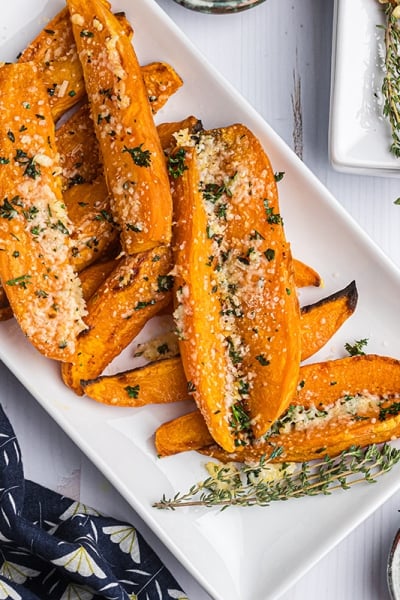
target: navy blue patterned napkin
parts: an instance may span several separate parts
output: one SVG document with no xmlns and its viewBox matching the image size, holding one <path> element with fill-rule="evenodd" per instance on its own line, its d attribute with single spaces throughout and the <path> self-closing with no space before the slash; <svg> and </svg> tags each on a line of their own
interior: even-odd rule
<svg viewBox="0 0 400 600">
<path fill-rule="evenodd" d="M 111 600 L 185 600 L 186 596 L 173 577 L 136 529 L 129 524 L 102 515 L 92 508 L 52 491 L 24 478 L 20 449 L 13 430 L 4 412 L 0 406 L 0 599 L 26 600 L 96 600 L 104 598 Z"/>
</svg>

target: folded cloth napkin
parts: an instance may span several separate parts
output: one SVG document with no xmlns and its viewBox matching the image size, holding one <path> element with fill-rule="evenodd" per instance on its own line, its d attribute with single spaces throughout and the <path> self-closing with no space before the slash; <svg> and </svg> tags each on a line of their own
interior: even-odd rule
<svg viewBox="0 0 400 600">
<path fill-rule="evenodd" d="M 136 529 L 128 524 L 102 515 L 92 508 L 52 491 L 24 478 L 20 449 L 13 430 L 2 408 L 0 406 L 0 599 L 25 600 L 96 600 L 102 598 L 113 600 L 154 600 L 185 599 L 186 597 L 173 577 Z"/>
</svg>

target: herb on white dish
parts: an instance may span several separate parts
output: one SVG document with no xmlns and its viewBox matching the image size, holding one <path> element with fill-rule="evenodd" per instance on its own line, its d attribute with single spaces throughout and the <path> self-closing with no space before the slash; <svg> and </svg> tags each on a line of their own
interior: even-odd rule
<svg viewBox="0 0 400 600">
<path fill-rule="evenodd" d="M 180 507 L 199 506 L 209 507 L 216 506 L 224 509 L 230 506 L 268 506 L 271 502 L 306 496 L 329 495 L 336 490 L 349 488 L 361 482 L 374 483 L 379 476 L 388 471 L 400 460 L 400 450 L 388 444 L 372 445 L 363 448 L 352 446 L 335 458 L 325 456 L 319 460 L 301 463 L 271 463 L 282 450 L 278 449 L 267 458 L 262 458 L 257 466 L 217 463 L 211 462 L 206 465 L 210 475 L 207 479 L 194 485 L 186 492 L 177 494 L 172 498 L 168 498 L 164 495 L 161 500 L 152 505 L 157 508 L 173 510 Z"/>
</svg>

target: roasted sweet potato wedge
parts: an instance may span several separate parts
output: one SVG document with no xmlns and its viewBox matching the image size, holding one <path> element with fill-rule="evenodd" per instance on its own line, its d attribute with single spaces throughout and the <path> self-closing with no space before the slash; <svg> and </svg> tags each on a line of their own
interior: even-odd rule
<svg viewBox="0 0 400 600">
<path fill-rule="evenodd" d="M 153 114 L 156 114 L 166 103 L 171 96 L 182 86 L 183 82 L 181 78 L 171 65 L 164 62 L 156 62 L 156 61 L 142 66 L 141 69 L 147 94 Z"/>
<path fill-rule="evenodd" d="M 100 375 L 108 364 L 134 339 L 148 320 L 160 311 L 163 306 L 170 302 L 171 288 L 172 283 L 169 274 L 171 267 L 171 256 L 169 247 L 161 247 L 122 258 L 114 269 L 86 304 L 88 313 L 85 319 L 87 329 L 77 340 L 75 353 L 71 361 L 62 365 L 62 375 L 64 382 L 78 394 L 82 394 L 80 381 L 94 378 Z"/>
<path fill-rule="evenodd" d="M 299 288 L 311 286 L 318 287 L 322 286 L 322 279 L 318 272 L 311 267 L 305 263 L 295 258 L 294 257 L 293 262 L 296 285 Z"/>
<path fill-rule="evenodd" d="M 179 357 L 156 361 L 146 366 L 110 377 L 100 377 L 95 380 L 81 381 L 84 393 L 99 402 L 114 405 L 136 407 L 151 404 L 175 402 L 188 399 L 187 383 Z"/>
<path fill-rule="evenodd" d="M 118 259 L 114 258 L 109 260 L 97 262 L 87 267 L 79 273 L 79 277 L 81 284 L 83 296 L 86 301 L 95 293 L 105 280 L 118 265 Z"/>
<path fill-rule="evenodd" d="M 45 90 L 35 67 L 24 63 L 3 65 L 0 71 L 0 278 L 14 314 L 24 333 L 38 350 L 48 357 L 60 360 L 67 360 L 73 355 L 76 335 L 85 328 L 82 318 L 85 310 L 79 280 L 70 263 L 70 244 L 72 225 L 65 210 L 62 198 L 53 122 Z"/>
<path fill-rule="evenodd" d="M 313 304 L 301 307 L 301 348 L 302 346 L 301 360 L 303 361 L 310 357 L 320 350 L 341 326 L 354 312 L 357 305 L 358 295 L 355 280 L 341 290 L 330 295 Z"/>
<path fill-rule="evenodd" d="M 87 183 L 72 187 L 65 191 L 63 197 L 71 220 L 74 225 L 74 232 L 72 236 L 71 260 L 75 270 L 79 272 L 102 256 L 107 249 L 119 239 L 119 230 L 113 221 L 110 209 L 110 201 L 107 187 L 104 179 L 101 175 L 92 183 Z"/>
<path fill-rule="evenodd" d="M 163 150 L 168 155 L 171 153 L 172 149 L 176 147 L 176 140 L 175 135 L 179 132 L 184 132 L 185 137 L 188 135 L 195 135 L 204 129 L 201 120 L 194 116 L 189 116 L 181 121 L 175 122 L 170 122 L 162 123 L 157 126 L 157 130 Z M 174 165 L 179 169 L 179 156 L 177 161 L 170 160 L 168 166 L 169 173 L 173 175 L 177 174 L 174 169 Z"/>
<path fill-rule="evenodd" d="M 247 456 L 242 459 L 246 461 L 257 460 L 264 454 L 269 455 L 276 446 L 282 446 L 283 452 L 279 460 L 298 462 L 308 461 L 326 455 L 335 456 L 352 445 L 363 446 L 385 442 L 395 439 L 400 435 L 400 361 L 389 357 L 374 355 L 360 355 L 306 366 L 302 367 L 297 396 L 285 414 L 276 422 L 266 438 L 253 445 Z M 219 459 L 218 451 L 210 448 L 201 451 Z M 234 460 L 242 460 L 238 453 Z M 227 460 L 222 453 L 221 460 Z"/>
<path fill-rule="evenodd" d="M 75 185 L 92 182 L 103 173 L 103 168 L 98 144 L 90 114 L 89 106 L 86 102 L 70 116 L 56 131 L 56 138 L 57 148 L 60 155 L 60 162 L 62 169 L 62 182 L 64 191 Z"/>
<path fill-rule="evenodd" d="M 75 184 L 90 183 L 102 173 L 103 169 L 99 148 L 88 103 L 83 103 L 56 131 L 57 148 L 60 154 L 60 160 L 63 171 L 63 189 L 67 189 Z M 147 90 L 153 100 L 151 105 L 154 114 L 161 108 L 161 99 L 165 104 L 167 94 L 171 94 L 174 87 L 174 80 L 178 77 L 173 69 L 164 63 L 153 63 L 147 67 L 142 67 L 142 72 Z M 195 117 L 189 117 L 180 123 L 162 124 L 156 127 L 164 150 L 171 142 L 172 134 L 182 127 L 188 128 L 192 131 L 201 126 Z M 158 68 L 162 73 L 162 77 L 157 78 Z M 170 78 L 169 83 L 165 81 L 167 74 Z"/>
<path fill-rule="evenodd" d="M 58 120 L 64 113 L 84 97 L 86 93 L 82 69 L 79 59 L 71 25 L 68 8 L 64 8 L 52 19 L 48 22 L 46 26 L 19 56 L 19 62 L 33 62 L 38 68 L 45 85 L 54 121 Z M 123 13 L 119 13 L 116 17 L 119 21 L 129 40 L 133 33 L 131 27 Z"/>
<path fill-rule="evenodd" d="M 176 225 L 173 242 L 176 270 L 177 307 L 174 313 L 181 336 L 180 349 L 184 370 L 193 388 L 193 395 L 206 421 L 212 435 L 224 449 L 245 443 L 250 428 L 256 437 L 265 432 L 289 402 L 296 388 L 300 359 L 300 314 L 296 292 L 290 249 L 285 239 L 282 220 L 280 216 L 275 178 L 267 157 L 255 136 L 243 124 L 181 137 L 172 158 L 181 158 L 180 174 L 173 181 L 173 194 Z"/>
<path fill-rule="evenodd" d="M 192 450 L 199 450 L 203 448 L 213 447 L 214 441 L 200 412 L 195 410 L 163 424 L 155 431 L 155 445 L 157 453 L 159 457 L 164 457 Z"/>
<path fill-rule="evenodd" d="M 162 425 L 156 432 L 156 448 L 159 455 L 164 456 L 185 450 L 196 450 L 222 461 L 257 462 L 263 456 L 269 456 L 277 446 L 282 446 L 283 451 L 276 461 L 302 462 L 320 458 L 326 455 L 335 456 L 352 445 L 364 446 L 389 441 L 400 435 L 400 360 L 376 355 L 362 355 L 313 364 L 301 367 L 297 394 L 289 408 L 273 425 L 267 435 L 238 452 L 228 453 L 213 443 L 205 423 L 199 411 L 195 411 Z"/>
<path fill-rule="evenodd" d="M 67 0 L 74 36 L 82 66 L 96 134 L 100 147 L 106 181 L 111 197 L 111 209 L 114 219 L 120 227 L 122 247 L 128 255 L 168 243 L 171 239 L 172 203 L 167 172 L 163 153 L 157 132 L 141 71 L 134 49 L 129 38 L 114 15 L 98 0 Z"/>
</svg>

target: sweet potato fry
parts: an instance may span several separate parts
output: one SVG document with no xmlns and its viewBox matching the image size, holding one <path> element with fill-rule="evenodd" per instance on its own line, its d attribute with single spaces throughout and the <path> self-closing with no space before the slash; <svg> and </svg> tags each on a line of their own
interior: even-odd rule
<svg viewBox="0 0 400 600">
<path fill-rule="evenodd" d="M 79 278 L 81 282 L 83 296 L 86 301 L 93 295 L 116 267 L 119 260 L 114 258 L 107 261 L 99 261 L 87 267 L 79 273 Z"/>
<path fill-rule="evenodd" d="M 212 448 L 214 443 L 213 439 L 200 412 L 195 410 L 163 424 L 155 431 L 155 445 L 157 453 L 159 457 L 164 457 L 192 450 L 199 450 L 203 448 Z"/>
<path fill-rule="evenodd" d="M 110 210 L 110 202 L 107 188 L 104 178 L 100 176 L 92 183 L 87 183 L 69 188 L 63 195 L 69 216 L 74 226 L 74 232 L 71 237 L 72 245 L 71 253 L 72 253 L 71 261 L 76 271 L 80 272 L 101 256 L 109 246 L 117 241 L 119 236 L 118 229 L 113 221 Z"/>
<path fill-rule="evenodd" d="M 103 170 L 99 147 L 90 113 L 89 105 L 84 102 L 56 131 L 57 148 L 60 154 L 60 160 L 63 171 L 63 190 L 73 185 L 92 182 Z M 161 98 L 163 105 L 166 101 L 166 96 L 171 94 L 175 86 L 174 82 L 178 77 L 172 67 L 163 63 L 151 63 L 151 65 L 142 67 L 142 73 L 147 91 L 152 99 L 152 109 L 155 114 L 161 107 Z M 193 131 L 199 127 L 199 121 L 194 117 L 190 117 L 179 123 L 160 125 L 157 128 L 163 148 L 166 149 L 166 144 L 170 144 L 172 134 L 181 128 L 186 127 Z M 158 70 L 162 72 L 162 77 L 157 77 Z"/>
<path fill-rule="evenodd" d="M 38 68 L 45 85 L 54 121 L 58 120 L 66 111 L 84 97 L 86 93 L 82 69 L 79 59 L 73 34 L 68 9 L 64 8 L 55 16 L 19 56 L 19 62 L 33 62 Z M 117 15 L 126 36 L 130 39 L 133 33 L 131 27 L 122 12 Z"/>
<path fill-rule="evenodd" d="M 250 427 L 257 437 L 267 430 L 289 402 L 296 388 L 300 359 L 300 313 L 295 288 L 290 249 L 285 240 L 274 175 L 267 157 L 257 139 L 242 124 L 200 133 L 193 139 L 183 138 L 173 158 L 182 157 L 182 163 L 173 182 L 173 193 L 176 225 L 173 242 L 175 250 L 177 306 L 175 313 L 178 328 L 181 333 L 180 351 L 186 376 L 193 386 L 193 395 L 206 421 L 212 435 L 224 449 L 243 443 Z"/>
<path fill-rule="evenodd" d="M 74 36 L 82 66 L 96 134 L 100 147 L 108 189 L 111 195 L 111 208 L 114 219 L 120 227 L 122 247 L 127 254 L 143 251 L 150 248 L 169 243 L 171 238 L 172 202 L 165 162 L 142 75 L 133 46 L 113 14 L 98 0 L 66 0 L 70 11 Z"/>
<path fill-rule="evenodd" d="M 102 175 L 103 171 L 99 148 L 92 121 L 88 104 L 84 103 L 81 107 L 74 112 L 56 131 L 56 138 L 57 148 L 60 155 L 60 162 L 62 169 L 62 184 L 64 190 L 78 184 L 93 182 L 98 176 Z"/>
<path fill-rule="evenodd" d="M 171 96 L 182 86 L 183 82 L 181 78 L 171 65 L 164 62 L 152 62 L 141 67 L 142 74 L 147 94 L 153 114 L 156 114 L 166 103 Z"/>
<path fill-rule="evenodd" d="M 163 150 L 166 154 L 170 154 L 171 150 L 176 146 L 175 134 L 181 131 L 185 131 L 185 135 L 195 135 L 204 129 L 201 120 L 194 116 L 189 116 L 178 122 L 170 122 L 162 123 L 157 126 L 157 130 Z M 170 170 L 173 169 L 173 164 L 169 165 Z"/>
<path fill-rule="evenodd" d="M 311 267 L 298 259 L 294 258 L 293 261 L 294 271 L 295 275 L 296 287 L 300 288 L 309 286 L 320 287 L 322 284 L 322 279 L 320 275 Z"/>
<path fill-rule="evenodd" d="M 175 402 L 188 399 L 187 383 L 179 357 L 156 361 L 146 366 L 109 377 L 101 376 L 93 380 L 82 381 L 83 392 L 99 402 L 112 405 L 136 407 L 151 404 Z"/>
<path fill-rule="evenodd" d="M 80 381 L 94 378 L 100 375 L 108 364 L 136 337 L 147 321 L 161 310 L 170 300 L 171 279 L 168 274 L 171 268 L 171 259 L 169 247 L 160 247 L 120 259 L 116 267 L 89 300 L 87 304 L 88 313 L 85 319 L 88 328 L 77 340 L 75 353 L 71 362 L 62 364 L 62 375 L 64 382 L 78 394 L 82 394 Z"/>
<path fill-rule="evenodd" d="M 298 462 L 308 461 L 328 455 L 335 456 L 352 445 L 364 446 L 390 441 L 400 435 L 400 361 L 389 357 L 374 355 L 361 355 L 309 365 L 302 367 L 297 396 L 287 411 L 274 425 L 266 439 L 254 444 L 243 458 L 239 454 L 232 459 L 246 461 L 257 460 L 264 454 L 268 456 L 276 446 L 282 446 L 283 452 L 278 460 Z M 223 460 L 230 459 L 223 453 L 219 457 L 219 450 L 209 448 L 200 451 Z"/>
<path fill-rule="evenodd" d="M 195 411 L 162 425 L 156 432 L 156 450 L 161 457 L 185 450 L 198 450 L 202 453 L 222 461 L 257 462 L 264 455 L 268 457 L 277 446 L 282 446 L 283 452 L 275 461 L 304 462 L 327 455 L 334 456 L 352 445 L 364 446 L 389 441 L 400 435 L 400 360 L 376 355 L 362 355 L 313 364 L 301 367 L 298 391 L 287 412 L 278 419 L 266 436 L 257 440 L 239 452 L 228 453 L 213 443 L 200 411 Z"/>
<path fill-rule="evenodd" d="M 301 307 L 301 348 L 302 346 L 301 361 L 305 360 L 320 350 L 341 326 L 354 312 L 357 304 L 358 296 L 357 288 L 354 281 L 343 289 L 313 304 Z"/>
<path fill-rule="evenodd" d="M 22 63 L 4 65 L 0 70 L 0 199 L 0 278 L 15 317 L 25 334 L 39 351 L 48 357 L 60 360 L 67 360 L 73 355 L 76 335 L 86 327 L 82 320 L 84 305 L 79 281 L 70 262 L 70 240 L 72 225 L 66 213 L 62 198 L 53 122 L 45 90 L 34 66 Z"/>
</svg>

